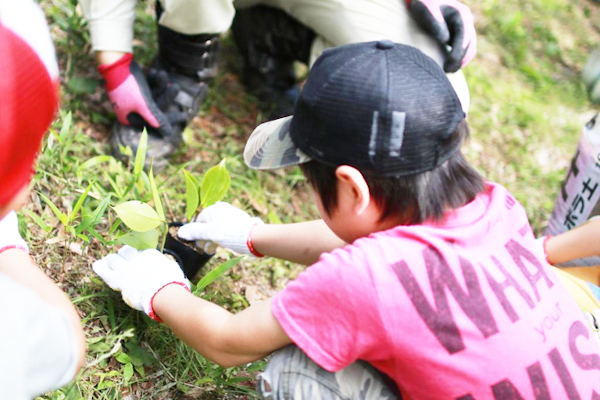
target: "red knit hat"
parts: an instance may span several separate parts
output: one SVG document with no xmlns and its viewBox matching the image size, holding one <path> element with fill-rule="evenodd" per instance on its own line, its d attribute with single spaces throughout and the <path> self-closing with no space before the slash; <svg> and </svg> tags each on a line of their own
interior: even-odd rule
<svg viewBox="0 0 600 400">
<path fill-rule="evenodd" d="M 33 166 L 43 137 L 54 117 L 58 104 L 58 69 L 54 49 L 43 13 L 37 4 L 30 0 L 0 1 L 0 205 L 6 204 L 30 181 Z"/>
</svg>

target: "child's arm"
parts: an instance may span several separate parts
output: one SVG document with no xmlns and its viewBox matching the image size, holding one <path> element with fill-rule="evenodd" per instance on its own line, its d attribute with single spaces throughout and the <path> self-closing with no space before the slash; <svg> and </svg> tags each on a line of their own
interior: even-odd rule
<svg viewBox="0 0 600 400">
<path fill-rule="evenodd" d="M 552 264 L 558 264 L 577 259 L 596 255 L 600 255 L 600 219 L 594 219 L 576 228 L 556 236 L 548 237 L 545 241 L 545 250 L 548 260 Z"/>
<path fill-rule="evenodd" d="M 45 302 L 63 311 L 70 321 L 72 326 L 72 330 L 78 351 L 78 360 L 77 371 L 82 367 L 85 357 L 85 336 L 78 313 L 68 297 L 35 263 L 30 256 L 26 242 L 22 239 L 18 230 L 18 222 L 16 214 L 12 211 L 0 219 L 0 272 L 6 275 L 17 283 L 32 290 Z"/>
<path fill-rule="evenodd" d="M 217 305 L 194 296 L 189 291 L 189 284 L 178 264 L 153 249 L 141 251 L 125 245 L 117 254 L 111 254 L 94 263 L 93 269 L 110 287 L 121 292 L 126 303 L 135 309 L 143 311 L 154 319 L 163 321 L 173 330 L 175 334 L 203 355 L 223 366 L 237 365 L 260 359 L 271 352 L 291 342 L 272 315 L 270 300 L 254 305 L 243 311 L 234 315 Z"/>
<path fill-rule="evenodd" d="M 316 262 L 321 254 L 347 244 L 332 232 L 322 220 L 290 224 L 280 224 L 266 225 L 258 218 L 252 218 L 245 212 L 225 202 L 219 202 L 207 208 L 201 212 L 196 221 L 185 225 L 180 228 L 178 233 L 179 237 L 188 240 L 206 240 L 211 241 L 242 254 L 266 255 L 307 265 Z"/>
<path fill-rule="evenodd" d="M 227 367 L 239 365 L 261 359 L 272 352 L 291 343 L 291 339 L 285 334 L 271 312 L 271 299 L 255 304 L 239 313 L 232 314 L 218 305 L 204 300 L 193 295 L 179 285 L 168 285 L 157 293 L 153 302 L 153 310 L 177 336 L 201 354 L 220 365 Z"/>
<path fill-rule="evenodd" d="M 322 253 L 331 251 L 336 248 L 346 245 L 344 241 L 335 235 L 325 223 L 322 219 L 300 223 L 260 225 L 255 227 L 252 231 L 251 241 L 254 247 L 259 253 L 273 257 L 287 260 L 306 265 L 312 264 L 318 261 L 319 257 Z"/>
<path fill-rule="evenodd" d="M 85 336 L 78 313 L 68 297 L 34 262 L 29 255 L 25 251 L 18 249 L 10 249 L 0 253 L 0 272 L 5 274 L 18 283 L 32 290 L 44 301 L 48 304 L 52 305 L 61 310 L 66 314 L 71 323 L 73 335 L 78 352 L 78 360 L 76 371 L 80 369 L 84 362 L 85 358 Z"/>
</svg>

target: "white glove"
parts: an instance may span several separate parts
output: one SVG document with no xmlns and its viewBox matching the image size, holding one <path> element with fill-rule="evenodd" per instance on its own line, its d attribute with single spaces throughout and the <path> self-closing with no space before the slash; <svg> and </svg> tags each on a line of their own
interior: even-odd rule
<svg viewBox="0 0 600 400">
<path fill-rule="evenodd" d="M 22 238 L 18 229 L 18 219 L 15 211 L 11 211 L 0 220 L 0 252 L 13 248 L 22 249 L 28 253 L 29 251 L 27 243 Z"/>
<path fill-rule="evenodd" d="M 260 218 L 252 217 L 244 211 L 225 202 L 218 202 L 203 210 L 198 216 L 195 222 L 188 223 L 179 228 L 178 233 L 179 237 L 186 240 L 207 240 L 218 244 L 223 247 L 230 249 L 240 254 L 253 254 L 248 246 L 248 241 L 252 228 L 258 224 L 264 224 Z"/>
<path fill-rule="evenodd" d="M 141 251 L 126 245 L 119 250 L 117 254 L 111 254 L 93 263 L 93 270 L 103 279 L 105 283 L 113 289 L 121 292 L 123 300 L 131 307 L 137 310 L 143 311 L 152 318 L 160 322 L 160 320 L 155 314 L 152 307 L 152 301 L 156 293 L 168 284 L 176 283 L 190 290 L 190 285 L 179 265 L 162 254 L 158 250 L 152 249 Z"/>
</svg>

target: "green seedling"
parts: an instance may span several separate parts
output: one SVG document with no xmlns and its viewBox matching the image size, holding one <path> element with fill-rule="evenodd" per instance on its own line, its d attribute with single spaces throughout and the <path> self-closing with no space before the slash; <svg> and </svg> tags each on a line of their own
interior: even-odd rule
<svg viewBox="0 0 600 400">
<path fill-rule="evenodd" d="M 158 248 L 163 251 L 169 227 L 161 198 L 161 192 L 154 178 L 152 165 L 146 175 L 144 170 L 147 148 L 147 134 L 145 130 L 140 139 L 133 167 L 133 176 L 125 190 L 120 191 L 120 185 L 111 179 L 107 179 L 117 198 L 123 199 L 132 192 L 134 199 L 122 202 L 114 206 L 113 209 L 121 221 L 130 231 L 118 237 L 118 241 L 141 250 L 149 248 Z M 222 199 L 230 188 L 230 177 L 226 167 L 226 162 L 224 158 L 219 164 L 209 169 L 204 176 L 201 184 L 194 176 L 184 169 L 183 170 L 186 188 L 186 215 L 188 220 L 192 220 L 197 213 L 200 205 L 204 208 Z M 148 187 L 153 205 L 147 203 L 144 197 L 140 195 Z M 94 164 L 103 160 L 94 160 Z"/>
<path fill-rule="evenodd" d="M 159 189 L 155 181 L 152 166 L 147 176 L 154 207 L 145 202 L 138 200 L 131 200 L 112 207 L 124 225 L 128 227 L 131 231 L 120 237 L 119 241 L 139 249 L 158 248 L 163 251 L 168 227 Z M 186 218 L 191 221 L 198 212 L 199 207 L 205 208 L 222 199 L 225 195 L 230 185 L 230 177 L 226 167 L 225 158 L 217 165 L 210 168 L 205 174 L 201 184 L 194 176 L 183 168 L 183 172 L 186 186 Z M 134 176 L 141 173 L 143 167 L 144 155 L 138 151 L 135 164 L 139 166 L 139 170 L 134 169 Z M 159 237 L 163 237 L 159 247 Z M 137 161 L 141 160 L 139 165 Z"/>
<path fill-rule="evenodd" d="M 183 169 L 184 179 L 185 177 L 186 193 L 186 216 L 188 221 L 192 221 L 197 213 L 200 202 L 200 185 L 196 178 L 191 175 L 187 170 Z"/>
<path fill-rule="evenodd" d="M 140 250 L 158 247 L 159 237 L 162 235 L 160 250 L 163 250 L 167 232 L 168 232 L 168 226 L 157 186 L 154 179 L 153 172 L 151 167 L 149 173 L 148 178 L 154 204 L 154 208 L 147 203 L 137 200 L 133 200 L 119 204 L 113 208 L 121 220 L 132 231 L 120 237 L 119 242 L 127 244 Z"/>
<path fill-rule="evenodd" d="M 203 209 L 221 200 L 226 194 L 230 187 L 231 179 L 226 167 L 226 159 L 223 159 L 219 164 L 212 167 L 207 171 L 201 183 L 192 175 L 184 169 L 183 170 L 186 188 L 186 216 L 188 221 L 192 221 L 196 219 L 201 209 Z M 199 241 L 197 245 L 206 252 L 210 253 L 214 253 L 214 243 Z"/>
<path fill-rule="evenodd" d="M 201 202 L 201 207 L 205 208 L 221 200 L 226 194 L 230 186 L 230 177 L 226 167 L 226 161 L 224 158 L 219 164 L 209 169 L 205 175 L 201 185 L 201 194 L 200 198 Z"/>
<path fill-rule="evenodd" d="M 199 213 L 199 206 L 203 209 L 221 200 L 226 194 L 230 187 L 231 179 L 226 167 L 226 159 L 223 159 L 219 164 L 210 168 L 205 174 L 201 184 L 187 170 L 183 170 L 186 186 L 186 216 L 189 222 Z"/>
<path fill-rule="evenodd" d="M 159 238 L 162 234 L 163 239 L 159 250 L 163 250 L 168 227 L 158 188 L 155 182 L 152 166 L 151 165 L 147 176 L 147 184 L 150 188 L 154 207 L 138 199 L 125 202 L 118 205 L 113 208 L 121 220 L 132 231 L 118 238 L 121 243 L 127 244 L 140 250 L 158 247 Z M 138 194 L 142 192 L 146 185 L 146 180 L 144 179 L 144 170 L 147 148 L 147 142 L 148 138 L 146 130 L 144 130 L 140 139 L 136 153 L 133 169 L 133 178 L 125 191 L 120 198 L 123 198 L 131 189 L 135 189 L 133 193 Z M 111 186 L 119 186 L 113 185 L 111 181 Z"/>
</svg>

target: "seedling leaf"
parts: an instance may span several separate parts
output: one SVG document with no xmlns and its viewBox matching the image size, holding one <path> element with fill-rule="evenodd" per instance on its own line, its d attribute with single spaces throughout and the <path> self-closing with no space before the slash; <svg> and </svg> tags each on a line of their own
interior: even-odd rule
<svg viewBox="0 0 600 400">
<path fill-rule="evenodd" d="M 198 208 L 199 204 L 199 187 L 197 182 L 189 172 L 184 169 L 183 172 L 184 172 L 186 188 L 186 212 L 187 220 L 191 221 Z"/>
<path fill-rule="evenodd" d="M 219 201 L 224 197 L 228 190 L 230 185 L 230 177 L 225 164 L 226 160 L 224 158 L 218 165 L 214 166 L 207 171 L 202 182 L 201 189 L 201 203 L 203 209 Z"/>
<path fill-rule="evenodd" d="M 152 249 L 156 249 L 158 245 L 159 239 L 159 229 L 153 229 L 146 232 L 129 232 L 125 235 L 121 236 L 117 239 L 118 242 L 124 244 L 131 246 L 139 250 Z"/>
<path fill-rule="evenodd" d="M 165 222 L 150 205 L 141 202 L 137 200 L 132 200 L 115 206 L 114 209 L 125 225 L 134 231 L 139 232 L 145 232 L 157 228 L 160 224 Z"/>
</svg>

